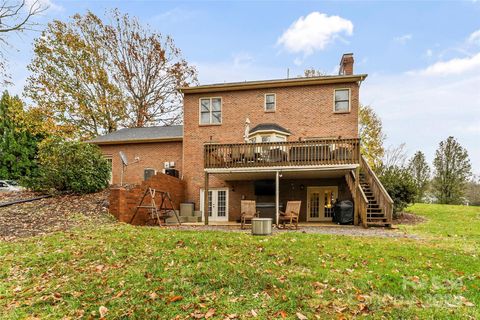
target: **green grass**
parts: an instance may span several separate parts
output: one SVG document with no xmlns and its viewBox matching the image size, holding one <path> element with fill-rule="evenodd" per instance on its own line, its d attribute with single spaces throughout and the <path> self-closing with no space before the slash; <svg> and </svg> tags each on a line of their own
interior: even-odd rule
<svg viewBox="0 0 480 320">
<path fill-rule="evenodd" d="M 177 316 L 182 319 L 211 312 L 214 319 L 236 314 L 240 318 L 251 318 L 254 313 L 259 319 L 288 317 L 296 320 L 298 312 L 309 318 L 349 318 L 361 316 L 372 318 L 480 318 L 480 257 L 471 247 L 478 244 L 479 210 L 464 207 L 417 205 L 409 209 L 429 218 L 425 224 L 406 227 L 405 232 L 422 234 L 423 240 L 335 236 L 294 233 L 284 233 L 270 237 L 255 237 L 239 233 L 176 231 L 119 224 L 107 226 L 86 228 L 10 243 L 0 243 L 0 319 L 22 319 L 31 316 L 44 319 L 75 318 L 98 318 L 101 305 L 108 309 L 106 319 L 171 319 Z M 467 245 L 453 243 L 463 240 Z"/>
</svg>

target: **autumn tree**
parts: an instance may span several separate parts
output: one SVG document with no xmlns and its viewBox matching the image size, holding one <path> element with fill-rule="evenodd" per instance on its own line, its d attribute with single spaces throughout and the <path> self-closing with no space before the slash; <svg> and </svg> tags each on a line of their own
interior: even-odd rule
<svg viewBox="0 0 480 320">
<path fill-rule="evenodd" d="M 49 8 L 38 0 L 30 1 L 24 0 L 18 1 L 0 0 L 0 44 L 1 42 L 0 51 L 0 76 L 1 82 L 6 83 L 9 77 L 7 70 L 7 62 L 5 56 L 5 48 L 9 46 L 8 36 L 14 33 L 18 33 L 30 30 L 35 27 L 36 23 L 32 19 Z"/>
<path fill-rule="evenodd" d="M 450 136 L 439 144 L 433 164 L 434 168 L 433 189 L 439 203 L 448 204 L 459 204 L 461 202 L 466 190 L 466 184 L 471 174 L 471 166 L 467 150 L 464 148 L 456 141 L 454 137 Z"/>
<path fill-rule="evenodd" d="M 428 186 L 430 179 L 430 168 L 427 163 L 425 157 L 424 153 L 418 150 L 414 155 L 409 161 L 408 168 L 415 182 L 417 190 L 417 194 L 416 201 L 420 201 L 424 196 Z"/>
<path fill-rule="evenodd" d="M 361 145 L 361 152 L 365 157 L 370 166 L 375 170 L 381 167 L 382 161 L 385 151 L 383 144 L 386 137 L 384 133 L 381 120 L 371 107 L 361 105 L 359 113 L 359 118 Z"/>
<path fill-rule="evenodd" d="M 110 13 L 110 23 L 106 24 L 97 16 L 89 11 L 85 15 L 75 14 L 68 23 L 56 20 L 49 24 L 47 29 L 35 43 L 35 56 L 29 67 L 33 74 L 28 80 L 27 93 L 46 113 L 50 113 L 58 123 L 78 127 L 79 137 L 90 137 L 114 131 L 120 126 L 139 127 L 160 124 L 167 125 L 180 122 L 181 116 L 181 94 L 175 89 L 196 81 L 196 71 L 181 56 L 180 50 L 174 46 L 173 39 L 161 35 L 141 26 L 137 19 L 121 14 L 116 10 Z"/>
<path fill-rule="evenodd" d="M 117 10 L 112 10 L 111 15 L 112 23 L 104 27 L 104 42 L 111 56 L 114 67 L 112 74 L 125 96 L 127 104 L 127 120 L 126 125 L 130 127 L 140 127 L 159 124 L 168 125 L 180 123 L 182 118 L 182 96 L 176 88 L 186 86 L 196 81 L 196 69 L 188 64 L 186 60 L 182 57 L 180 49 L 176 47 L 172 38 L 150 30 L 142 26 L 137 19 L 122 14 Z"/>
<path fill-rule="evenodd" d="M 119 86 L 113 81 L 110 71 L 114 66 L 102 40 L 103 34 L 103 23 L 94 15 L 89 13 L 85 16 L 77 15 L 73 16 L 72 21 L 68 23 L 56 20 L 48 24 L 47 28 L 35 42 L 34 47 L 34 59 L 28 67 L 32 74 L 27 80 L 26 93 L 39 107 L 46 114 L 52 117 L 59 125 L 77 127 L 79 137 L 90 137 L 114 131 L 120 122 L 125 120 L 125 101 Z"/>
</svg>

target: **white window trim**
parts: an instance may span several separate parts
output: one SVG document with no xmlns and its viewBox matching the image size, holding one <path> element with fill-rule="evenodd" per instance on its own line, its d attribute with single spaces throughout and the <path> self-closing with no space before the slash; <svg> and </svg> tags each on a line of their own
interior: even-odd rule
<svg viewBox="0 0 480 320">
<path fill-rule="evenodd" d="M 333 112 L 339 114 L 346 113 L 350 113 L 351 111 L 351 89 L 349 88 L 335 88 L 333 92 Z M 348 111 L 336 111 L 335 108 L 335 104 L 336 100 L 335 99 L 336 91 L 340 91 L 341 90 L 348 90 L 348 98 L 349 96 L 348 105 Z"/>
<path fill-rule="evenodd" d="M 267 112 L 275 112 L 276 110 L 276 94 L 274 93 L 265 93 L 264 96 L 264 111 Z M 273 95 L 274 97 L 274 108 L 272 110 L 268 110 L 267 107 L 267 96 L 269 95 Z"/>
<path fill-rule="evenodd" d="M 222 97 L 214 96 L 216 97 L 203 97 L 199 98 L 199 103 L 198 101 L 199 107 L 199 124 L 200 126 L 204 126 L 221 125 L 223 121 L 223 101 Z M 201 101 L 208 99 L 209 99 L 211 108 L 210 111 L 210 123 L 202 123 L 201 118 L 201 113 L 202 115 L 201 108 Z M 220 123 L 212 123 L 212 100 L 215 99 L 220 99 L 220 105 L 221 119 Z"/>
<path fill-rule="evenodd" d="M 110 162 L 111 166 L 110 171 L 109 184 L 112 185 L 113 183 L 113 155 L 109 154 L 105 155 L 104 154 L 104 158 L 108 161 Z"/>
</svg>

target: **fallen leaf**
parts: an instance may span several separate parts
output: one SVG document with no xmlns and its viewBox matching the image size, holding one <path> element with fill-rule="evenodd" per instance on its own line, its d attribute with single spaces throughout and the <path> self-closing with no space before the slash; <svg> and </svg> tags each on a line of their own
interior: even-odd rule
<svg viewBox="0 0 480 320">
<path fill-rule="evenodd" d="M 297 312 L 296 315 L 299 320 L 307 320 L 308 318 L 304 315 L 301 313 Z"/>
<path fill-rule="evenodd" d="M 169 299 L 169 303 L 170 303 L 182 300 L 183 298 L 182 296 L 176 295 L 178 296 L 174 296 Z"/>
<path fill-rule="evenodd" d="M 256 311 L 252 309 L 251 311 L 251 315 L 254 317 L 257 317 L 258 315 Z"/>
<path fill-rule="evenodd" d="M 206 318 L 204 319 L 212 318 L 210 317 L 214 316 L 215 312 L 215 309 L 211 308 L 206 312 L 204 317 Z"/>
<path fill-rule="evenodd" d="M 103 318 L 105 317 L 108 312 L 108 308 L 107 308 L 104 306 L 100 306 L 99 309 L 100 317 Z"/>
</svg>

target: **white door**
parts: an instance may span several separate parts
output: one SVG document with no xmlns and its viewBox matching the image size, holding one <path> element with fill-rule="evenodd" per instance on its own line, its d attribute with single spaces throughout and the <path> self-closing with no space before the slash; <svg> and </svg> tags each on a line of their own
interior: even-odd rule
<svg viewBox="0 0 480 320">
<path fill-rule="evenodd" d="M 338 196 L 338 187 L 334 186 L 329 187 L 307 187 L 307 221 L 331 221 L 333 217 L 333 205 L 336 200 Z"/>
<path fill-rule="evenodd" d="M 214 189 L 209 189 L 208 193 L 209 203 L 208 211 L 209 215 L 209 221 L 228 221 L 228 188 L 216 188 Z M 203 219 L 204 201 L 204 190 L 202 189 L 200 193 L 200 209 L 202 213 L 202 217 Z"/>
</svg>

